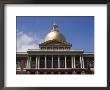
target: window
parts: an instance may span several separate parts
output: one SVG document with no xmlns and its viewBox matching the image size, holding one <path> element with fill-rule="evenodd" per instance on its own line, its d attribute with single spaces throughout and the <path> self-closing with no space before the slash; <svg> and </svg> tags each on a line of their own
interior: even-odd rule
<svg viewBox="0 0 110 90">
<path fill-rule="evenodd" d="M 65 56 L 60 56 L 60 68 L 65 68 Z"/>
<path fill-rule="evenodd" d="M 53 68 L 58 68 L 58 56 L 53 56 Z"/>
<path fill-rule="evenodd" d="M 80 61 L 80 56 L 76 56 L 75 58 L 75 62 L 76 68 L 81 68 Z"/>
<path fill-rule="evenodd" d="M 40 56 L 40 68 L 45 68 L 45 56 Z"/>
<path fill-rule="evenodd" d="M 51 68 L 52 66 L 52 60 L 47 60 L 47 68 Z"/>
<path fill-rule="evenodd" d="M 67 56 L 66 58 L 66 62 L 67 68 L 71 68 L 72 67 L 71 56 Z"/>
<path fill-rule="evenodd" d="M 35 60 L 31 60 L 31 68 L 35 68 L 36 66 L 36 61 Z"/>
<path fill-rule="evenodd" d="M 60 68 L 65 68 L 65 60 L 60 60 Z"/>
<path fill-rule="evenodd" d="M 36 68 L 36 57 L 31 57 L 31 68 Z"/>
<path fill-rule="evenodd" d="M 47 63 L 46 67 L 47 65 L 47 68 L 52 68 L 52 56 L 47 56 L 46 65 Z"/>
</svg>

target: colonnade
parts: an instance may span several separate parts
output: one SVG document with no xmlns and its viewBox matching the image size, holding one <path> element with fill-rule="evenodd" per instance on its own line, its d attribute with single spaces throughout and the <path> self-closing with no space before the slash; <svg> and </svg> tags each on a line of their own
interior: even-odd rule
<svg viewBox="0 0 110 90">
<path fill-rule="evenodd" d="M 74 55 L 72 56 L 71 57 L 71 68 L 76 68 L 76 64 L 75 61 L 76 63 L 76 58 L 75 57 L 77 56 Z M 32 68 L 31 67 L 32 56 L 28 56 L 26 67 L 28 69 Z M 36 56 L 36 62 L 35 69 L 40 69 L 40 56 Z M 79 58 L 80 64 L 80 68 L 84 68 L 84 59 L 82 55 L 80 55 L 80 60 Z M 58 67 L 56 68 L 60 69 L 61 68 L 60 63 L 60 55 L 58 55 Z M 65 68 L 64 66 L 65 70 L 67 67 L 66 59 L 67 60 L 66 55 L 65 54 L 64 58 L 64 62 L 65 66 L 64 64 Z M 45 54 L 45 61 L 44 59 L 45 66 L 45 70 L 47 67 L 47 58 Z M 51 63 L 52 67 L 51 65 L 51 69 L 53 69 L 53 63 L 54 65 L 53 58 L 54 55 L 50 55 L 52 56 Z"/>
</svg>

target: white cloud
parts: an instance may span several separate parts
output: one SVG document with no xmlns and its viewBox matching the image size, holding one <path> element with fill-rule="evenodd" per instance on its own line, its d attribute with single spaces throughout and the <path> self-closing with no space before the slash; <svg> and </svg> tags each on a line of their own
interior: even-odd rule
<svg viewBox="0 0 110 90">
<path fill-rule="evenodd" d="M 38 46 L 41 41 L 42 43 L 42 39 L 41 39 L 35 35 L 31 33 L 26 33 L 17 31 L 17 52 L 24 52 L 28 50 L 29 49 L 37 49 L 40 47 Z"/>
</svg>

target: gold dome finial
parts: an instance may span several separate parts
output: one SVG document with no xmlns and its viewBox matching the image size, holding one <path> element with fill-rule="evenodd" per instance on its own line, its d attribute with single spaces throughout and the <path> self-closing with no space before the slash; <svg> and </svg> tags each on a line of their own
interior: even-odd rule
<svg viewBox="0 0 110 90">
<path fill-rule="evenodd" d="M 55 22 L 54 24 L 53 22 L 52 31 L 58 31 L 58 26 Z"/>
</svg>

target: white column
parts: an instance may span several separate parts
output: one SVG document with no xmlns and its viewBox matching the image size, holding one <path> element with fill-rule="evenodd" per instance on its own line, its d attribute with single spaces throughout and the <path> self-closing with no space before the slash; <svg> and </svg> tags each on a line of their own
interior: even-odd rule
<svg viewBox="0 0 110 90">
<path fill-rule="evenodd" d="M 27 70 L 29 67 L 29 63 L 28 65 L 29 60 L 29 56 L 28 55 L 26 66 Z"/>
<path fill-rule="evenodd" d="M 36 55 L 36 70 L 37 68 L 37 63 L 38 57 Z"/>
<path fill-rule="evenodd" d="M 38 61 L 37 66 L 38 64 L 38 70 L 39 68 L 39 62 L 40 56 L 38 56 Z"/>
<path fill-rule="evenodd" d="M 73 56 L 71 56 L 71 61 L 72 59 L 71 63 L 73 69 Z"/>
<path fill-rule="evenodd" d="M 29 62 L 29 70 L 31 67 L 31 57 L 30 55 Z"/>
<path fill-rule="evenodd" d="M 76 68 L 75 61 L 75 55 L 74 58 L 74 68 Z"/>
<path fill-rule="evenodd" d="M 53 67 L 53 54 L 52 56 L 52 69 Z"/>
<path fill-rule="evenodd" d="M 84 59 L 82 55 L 82 59 L 83 69 L 84 67 Z"/>
<path fill-rule="evenodd" d="M 80 54 L 80 68 L 82 68 L 82 59 Z"/>
<path fill-rule="evenodd" d="M 45 57 L 45 69 L 46 67 L 46 55 Z"/>
<path fill-rule="evenodd" d="M 58 54 L 58 68 L 60 68 L 60 58 Z"/>
<path fill-rule="evenodd" d="M 65 68 L 67 68 L 66 61 L 66 55 L 65 58 Z"/>
</svg>

